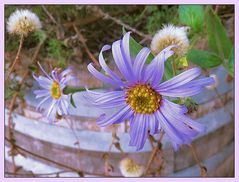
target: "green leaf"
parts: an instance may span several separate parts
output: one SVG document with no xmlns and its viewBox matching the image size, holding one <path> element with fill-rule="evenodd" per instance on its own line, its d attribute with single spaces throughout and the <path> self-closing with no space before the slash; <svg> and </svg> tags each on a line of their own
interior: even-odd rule
<svg viewBox="0 0 239 182">
<path fill-rule="evenodd" d="M 225 67 L 228 71 L 231 76 L 234 77 L 234 65 L 235 59 L 234 54 L 234 50 L 233 48 L 229 57 L 228 64 L 225 64 Z"/>
<path fill-rule="evenodd" d="M 228 60 L 232 50 L 233 46 L 231 41 L 227 35 L 226 31 L 220 19 L 213 11 L 211 7 L 208 7 L 206 13 L 206 22 L 208 34 L 208 47 L 210 51 L 214 52 L 219 55 L 222 59 L 226 60 L 227 59 Z"/>
<path fill-rule="evenodd" d="M 73 94 L 71 94 L 70 97 L 70 102 L 75 109 L 76 107 L 76 106 L 73 99 Z"/>
<path fill-rule="evenodd" d="M 131 55 L 134 57 L 138 56 L 137 55 L 143 47 L 142 45 L 141 45 L 137 42 L 131 37 L 130 40 L 130 47 Z M 151 53 L 150 53 L 146 61 L 146 64 L 148 64 L 154 59 L 154 55 Z"/>
<path fill-rule="evenodd" d="M 221 58 L 214 54 L 206 51 L 196 50 L 190 50 L 187 55 L 187 59 L 191 61 L 193 63 L 205 69 L 210 68 L 212 68 L 220 65 L 224 61 Z"/>
<path fill-rule="evenodd" d="M 203 29 L 204 21 L 204 10 L 202 5 L 180 5 L 179 8 L 179 16 L 180 22 L 186 25 L 191 27 L 193 31 L 198 32 L 202 30 Z"/>
</svg>

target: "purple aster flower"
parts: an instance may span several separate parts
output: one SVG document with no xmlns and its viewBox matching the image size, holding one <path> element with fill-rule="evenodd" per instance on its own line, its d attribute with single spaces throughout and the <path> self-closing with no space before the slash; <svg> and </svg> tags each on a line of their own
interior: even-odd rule
<svg viewBox="0 0 239 182">
<path fill-rule="evenodd" d="M 205 130 L 205 126 L 192 120 L 186 115 L 187 109 L 185 106 L 176 104 L 165 98 L 168 97 L 185 97 L 195 95 L 202 91 L 203 87 L 214 83 L 213 78 L 205 78 L 193 80 L 201 74 L 200 68 L 192 68 L 178 75 L 167 81 L 160 83 L 164 73 L 164 63 L 173 53 L 172 49 L 176 45 L 172 45 L 166 48 L 155 57 L 150 64 L 145 64 L 147 58 L 150 53 L 149 48 L 142 48 L 134 59 L 130 54 L 129 43 L 130 33 L 126 33 L 122 39 L 114 42 L 112 46 L 112 51 L 113 57 L 117 67 L 120 71 L 120 75 L 112 71 L 107 65 L 103 57 L 103 52 L 111 48 L 109 45 L 105 45 L 102 49 L 99 55 L 99 62 L 106 74 L 103 74 L 94 68 L 92 64 L 88 64 L 88 69 L 95 77 L 104 82 L 121 88 L 119 91 L 97 92 L 87 90 L 86 98 L 94 105 L 101 108 L 112 108 L 119 107 L 118 111 L 109 115 L 102 115 L 97 121 L 98 125 L 103 126 L 114 124 L 118 124 L 126 120 L 130 120 L 130 141 L 129 145 L 136 146 L 138 150 L 142 149 L 146 141 L 149 131 L 151 135 L 158 133 L 161 127 L 172 141 L 175 150 L 182 144 L 189 144 L 196 135 Z"/>
<path fill-rule="evenodd" d="M 34 79 L 36 80 L 42 89 L 38 90 L 35 90 L 34 93 L 36 95 L 36 99 L 40 98 L 42 99 L 39 103 L 37 107 L 37 110 L 44 110 L 44 113 L 51 123 L 55 121 L 57 116 L 60 116 L 65 115 L 68 113 L 69 101 L 69 96 L 64 94 L 63 90 L 68 82 L 74 77 L 69 73 L 71 73 L 71 69 L 67 69 L 59 73 L 59 70 L 55 69 L 51 72 L 51 76 L 44 70 L 40 64 L 39 65 L 39 66 L 46 77 L 42 76 L 37 77 L 33 74 Z"/>
</svg>

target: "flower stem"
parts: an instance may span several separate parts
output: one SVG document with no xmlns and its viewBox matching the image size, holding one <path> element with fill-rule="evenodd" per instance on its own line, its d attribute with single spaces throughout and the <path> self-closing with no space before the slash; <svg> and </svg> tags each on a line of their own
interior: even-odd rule
<svg viewBox="0 0 239 182">
<path fill-rule="evenodd" d="M 204 177 L 207 175 L 207 169 L 204 165 L 200 164 L 202 163 L 200 162 L 195 149 L 192 144 L 190 145 L 189 145 L 194 158 L 196 162 L 200 168 L 200 175 Z"/>
<path fill-rule="evenodd" d="M 174 58 L 172 61 L 172 62 L 173 76 L 176 76 L 176 63 Z"/>
<path fill-rule="evenodd" d="M 81 87 L 73 87 L 67 86 L 63 89 L 63 93 L 67 95 L 73 93 L 71 94 L 78 92 L 85 91 L 85 88 Z"/>
<path fill-rule="evenodd" d="M 24 39 L 24 35 L 22 34 L 21 36 L 19 45 L 17 53 L 14 61 L 7 76 L 6 81 L 8 80 L 10 75 L 14 69 L 15 65 L 18 61 L 20 58 L 20 54 L 23 44 Z"/>
<path fill-rule="evenodd" d="M 157 143 L 157 146 L 154 147 L 153 151 L 152 151 L 147 164 L 145 170 L 144 175 L 147 175 L 148 171 L 149 171 L 150 167 L 154 160 L 156 156 L 157 153 L 159 153 L 157 152 L 161 150 L 161 142 L 165 133 L 163 130 L 160 135 L 159 139 Z"/>
<path fill-rule="evenodd" d="M 9 137 L 10 141 L 14 141 L 14 125 L 12 119 L 12 114 L 15 108 L 15 106 L 14 108 L 18 96 L 20 93 L 21 88 L 29 73 L 29 72 L 28 68 L 24 73 L 22 77 L 22 79 L 19 84 L 19 90 L 15 91 L 14 95 L 12 96 L 9 108 L 8 121 L 8 129 Z M 32 63 L 34 63 L 42 45 L 43 45 L 43 42 L 40 42 L 37 47 L 32 59 Z M 16 176 L 17 168 L 15 162 L 15 155 L 12 154 L 13 172 L 14 176 Z M 14 153 L 15 147 L 15 142 L 12 142 L 11 145 L 11 149 L 12 153 Z M 19 53 L 21 52 L 19 51 L 18 51 Z M 23 43 L 23 40 L 22 41 Z M 19 49 L 20 51 L 20 48 Z"/>
</svg>

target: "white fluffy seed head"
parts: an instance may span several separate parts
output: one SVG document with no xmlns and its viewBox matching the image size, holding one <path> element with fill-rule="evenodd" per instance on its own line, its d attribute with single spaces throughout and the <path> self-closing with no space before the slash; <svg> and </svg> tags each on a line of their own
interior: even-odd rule
<svg viewBox="0 0 239 182">
<path fill-rule="evenodd" d="M 37 15 L 34 13 L 28 10 L 17 10 L 11 14 L 7 22 L 7 31 L 11 34 L 23 35 L 26 36 L 31 32 L 37 31 L 37 30 L 41 29 L 42 26 L 40 21 Z"/>
<path fill-rule="evenodd" d="M 175 55 L 180 56 L 184 55 L 186 53 L 189 46 L 189 41 L 187 35 L 187 30 L 190 28 L 186 27 L 177 27 L 173 25 L 169 24 L 170 25 L 164 25 L 162 29 L 157 32 L 154 36 L 151 43 L 151 48 L 152 52 L 156 55 L 160 52 L 165 48 L 170 45 L 175 44 L 179 46 L 177 48 L 173 48 L 173 50 L 175 53 Z"/>
<path fill-rule="evenodd" d="M 139 177 L 143 175 L 145 169 L 144 166 L 139 165 L 133 160 L 129 158 L 124 158 L 124 159 L 120 161 L 120 163 L 119 167 L 121 172 L 124 177 Z"/>
</svg>

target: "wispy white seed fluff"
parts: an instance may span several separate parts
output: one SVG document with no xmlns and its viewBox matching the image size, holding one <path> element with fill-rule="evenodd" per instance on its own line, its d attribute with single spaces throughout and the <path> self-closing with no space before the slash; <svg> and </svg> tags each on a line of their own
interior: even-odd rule
<svg viewBox="0 0 239 182">
<path fill-rule="evenodd" d="M 26 36 L 31 32 L 37 31 L 37 30 L 41 29 L 42 26 L 40 21 L 37 15 L 34 13 L 28 10 L 17 10 L 11 14 L 7 22 L 7 31 L 12 34 L 22 35 Z"/>
<path fill-rule="evenodd" d="M 139 165 L 133 160 L 129 158 L 124 158 L 124 159 L 120 161 L 120 163 L 119 167 L 121 172 L 124 177 L 139 177 L 143 175 L 144 171 L 144 167 L 140 165 Z"/>
<path fill-rule="evenodd" d="M 186 53 L 189 46 L 189 41 L 187 35 L 187 33 L 188 27 L 177 27 L 171 24 L 167 25 L 164 25 L 162 29 L 157 32 L 154 36 L 151 43 L 151 48 L 152 52 L 156 55 L 169 45 L 176 44 L 178 45 L 178 47 L 173 49 L 176 55 L 181 56 L 185 54 Z"/>
</svg>

